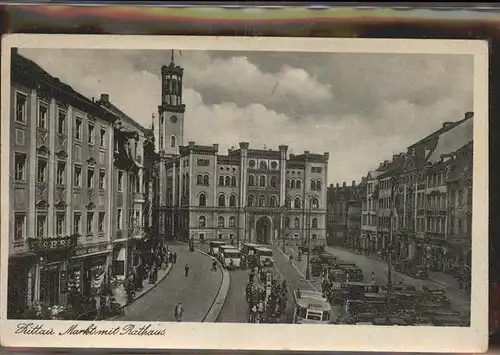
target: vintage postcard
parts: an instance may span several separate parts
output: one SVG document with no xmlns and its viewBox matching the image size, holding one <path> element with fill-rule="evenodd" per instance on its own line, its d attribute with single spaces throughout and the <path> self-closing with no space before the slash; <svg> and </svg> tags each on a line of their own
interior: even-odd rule
<svg viewBox="0 0 500 355">
<path fill-rule="evenodd" d="M 487 342 L 488 102 L 488 45 L 481 41 L 351 39 L 40 35 L 8 35 L 2 40 L 1 311 L 1 342 L 3 346 L 101 347 L 185 349 L 443 351 L 469 352 L 485 350 Z"/>
</svg>

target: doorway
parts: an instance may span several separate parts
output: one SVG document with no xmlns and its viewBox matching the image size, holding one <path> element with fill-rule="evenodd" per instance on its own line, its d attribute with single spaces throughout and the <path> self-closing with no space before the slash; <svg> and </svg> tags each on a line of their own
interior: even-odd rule
<svg viewBox="0 0 500 355">
<path fill-rule="evenodd" d="M 265 217 L 262 217 L 257 221 L 256 226 L 257 244 L 270 244 L 271 242 L 271 234 L 272 230 L 271 227 L 271 223 L 269 219 Z"/>
</svg>

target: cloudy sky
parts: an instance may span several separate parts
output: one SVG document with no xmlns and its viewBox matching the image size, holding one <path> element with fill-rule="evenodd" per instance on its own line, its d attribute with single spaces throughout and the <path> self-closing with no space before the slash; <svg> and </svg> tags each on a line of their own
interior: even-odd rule
<svg viewBox="0 0 500 355">
<path fill-rule="evenodd" d="M 253 148 L 276 147 L 280 144 L 289 144 L 291 153 L 299 154 L 306 150 L 316 153 L 330 152 L 329 171 L 329 183 L 358 180 L 374 167 L 394 154 L 405 151 L 407 146 L 441 126 L 444 121 L 455 121 L 461 119 L 466 111 L 472 111 L 473 75 L 473 56 L 447 55 L 257 52 L 183 51 L 175 53 L 175 62 L 185 68 L 184 84 L 185 118 L 185 143 L 195 141 L 199 144 L 219 143 L 223 151 L 241 141 L 249 141 Z M 33 60 L 46 70 L 88 97 L 99 97 L 101 93 L 109 93 L 111 101 L 141 124 L 150 127 L 152 114 L 156 113 L 161 97 L 160 67 L 170 62 L 171 51 L 21 49 L 20 53 Z"/>
</svg>

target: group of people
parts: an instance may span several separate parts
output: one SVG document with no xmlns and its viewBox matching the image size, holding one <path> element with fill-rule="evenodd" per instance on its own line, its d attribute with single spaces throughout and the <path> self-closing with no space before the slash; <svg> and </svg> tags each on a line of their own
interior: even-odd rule
<svg viewBox="0 0 500 355">
<path fill-rule="evenodd" d="M 245 292 L 249 310 L 248 322 L 251 323 L 278 322 L 279 320 L 284 314 L 286 307 L 288 291 L 286 280 L 280 283 L 274 277 L 271 281 L 271 289 L 268 295 L 265 287 L 259 287 L 255 281 L 255 273 L 252 269 L 249 279 L 249 282 L 246 286 Z"/>
</svg>

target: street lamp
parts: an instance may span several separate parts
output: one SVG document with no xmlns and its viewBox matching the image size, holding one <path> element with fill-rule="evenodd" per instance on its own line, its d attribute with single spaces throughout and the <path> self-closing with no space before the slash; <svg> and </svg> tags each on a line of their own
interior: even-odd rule
<svg viewBox="0 0 500 355">
<path fill-rule="evenodd" d="M 306 275 L 306 279 L 310 281 L 310 254 L 311 250 L 310 245 L 311 219 L 311 197 L 307 198 L 308 204 L 308 214 L 309 216 L 307 226 L 307 256 Z"/>
</svg>

